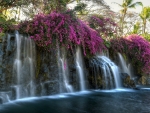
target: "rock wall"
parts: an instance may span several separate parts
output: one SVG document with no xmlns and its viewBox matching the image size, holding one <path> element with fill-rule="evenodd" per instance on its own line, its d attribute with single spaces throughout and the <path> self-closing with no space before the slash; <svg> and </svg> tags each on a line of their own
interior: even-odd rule
<svg viewBox="0 0 150 113">
<path fill-rule="evenodd" d="M 67 92 L 66 88 L 65 87 L 63 82 L 62 84 L 62 80 L 63 78 L 62 73 L 59 73 L 58 64 L 58 60 L 57 55 L 58 51 L 59 50 L 55 49 L 52 51 L 48 52 L 43 48 L 36 47 L 36 67 L 34 80 L 35 90 L 35 96 L 39 96 L 55 94 L 66 92 Z M 15 89 L 16 81 L 16 76 L 13 70 L 14 61 L 17 47 L 16 48 L 15 35 L 13 34 L 7 34 L 7 35 L 3 37 L 3 39 L 0 43 L 0 92 L 5 91 L 5 92 L 9 92 L 10 99 L 16 99 L 16 93 Z M 77 73 L 75 59 L 73 51 L 69 51 L 67 50 L 65 54 L 68 62 L 69 78 L 69 84 L 73 86 L 74 90 L 75 91 L 79 91 L 79 78 L 77 75 Z M 22 71 L 26 71 L 21 74 L 28 76 L 29 70 L 24 70 Z M 24 77 L 23 80 L 27 81 L 29 80 L 29 76 L 28 78 Z M 86 79 L 88 73 L 89 72 L 85 73 Z M 24 84 L 25 87 L 29 85 L 25 84 Z M 22 48 L 21 51 L 23 51 Z M 88 83 L 87 80 L 86 83 Z M 29 82 L 24 82 L 27 83 Z M 1 93 L 0 95 L 1 97 Z"/>
<path fill-rule="evenodd" d="M 3 56 L 2 47 L 2 37 L 0 37 L 0 89 L 2 89 L 2 83 L 3 85 L 2 81 L 3 83 L 2 76 L 2 54 Z"/>
<path fill-rule="evenodd" d="M 62 73 L 59 73 L 58 58 L 58 51 L 57 49 L 53 49 L 53 51 L 48 52 L 43 48 L 36 47 L 36 67 L 34 80 L 35 90 L 35 96 L 39 96 L 56 94 L 60 93 L 67 92 L 67 90 L 64 85 L 63 81 L 63 77 Z M 16 99 L 16 89 L 11 86 L 16 84 L 16 76 L 14 75 L 13 68 L 14 60 L 16 52 L 16 46 L 15 37 L 13 33 L 11 35 L 10 33 L 0 39 L 0 97 L 1 101 L 3 98 L 3 102 L 5 102 L 9 99 L 6 98 L 6 94 L 8 95 L 11 100 Z M 104 87 L 105 81 L 101 78 L 103 78 L 101 74 L 97 75 L 96 80 L 95 79 L 95 75 L 93 75 L 92 68 L 90 68 L 89 59 L 89 58 L 84 57 L 84 61 L 86 66 L 83 70 L 84 70 L 84 76 L 86 84 L 86 89 L 104 89 L 105 85 Z M 73 51 L 66 50 L 65 53 L 68 64 L 68 68 L 69 72 L 68 71 L 69 79 L 69 84 L 73 86 L 75 92 L 80 90 L 79 81 L 80 81 L 78 76 L 77 75 L 76 65 L 75 58 L 75 47 Z M 140 77 L 136 80 L 136 82 L 132 80 L 131 79 L 126 73 L 122 74 L 120 72 L 121 79 L 122 77 L 123 86 L 129 88 L 135 88 L 135 83 L 145 85 L 150 84 L 150 76 L 148 75 L 144 75 Z M 26 79 L 27 81 L 30 79 Z M 56 48 L 58 47 L 53 47 Z M 28 71 L 26 74 L 27 75 Z M 6 93 L 1 93 L 4 92 Z"/>
<path fill-rule="evenodd" d="M 0 85 L 0 89 L 6 91 L 4 90 L 8 90 L 10 89 L 10 85 L 12 84 L 13 77 L 12 79 L 13 75 L 12 77 L 13 71 L 13 66 L 15 51 L 16 47 L 15 44 L 15 40 L 14 35 L 10 34 L 10 36 L 8 39 L 8 33 L 5 37 L 4 35 L 1 45 L 1 50 L 0 48 L 1 52 L 0 51 L 1 55 L 1 63 L 2 63 L 0 75 L 1 76 L 0 79 L 1 80 Z"/>
<path fill-rule="evenodd" d="M 61 84 L 63 77 L 62 73 L 59 73 L 58 64 L 58 60 L 57 55 L 58 51 L 56 50 L 55 50 L 48 52 L 45 50 L 41 48 L 37 48 L 37 56 L 36 79 L 36 83 L 38 88 L 37 89 L 37 94 L 41 94 L 42 92 L 42 95 L 57 94 L 55 93 L 67 92 L 65 88 L 66 87 L 62 85 L 64 84 L 62 82 Z M 69 84 L 73 86 L 74 90 L 78 91 L 77 90 L 79 89 L 77 83 L 78 80 L 77 73 L 75 65 L 75 60 L 70 51 L 69 51 L 66 53 L 67 55 L 69 75 Z M 42 83 L 43 90 L 39 90 L 41 86 Z"/>
<path fill-rule="evenodd" d="M 37 48 L 37 56 L 36 60 L 37 58 L 36 71 L 35 77 L 36 81 L 35 79 L 37 85 L 36 94 L 39 95 L 44 95 L 55 94 L 59 92 L 59 78 L 58 67 L 56 59 L 56 57 L 52 56 L 52 54 L 55 55 L 55 52 L 51 53 L 53 52 L 48 53 L 42 49 Z"/>
<path fill-rule="evenodd" d="M 138 82 L 138 84 L 145 85 L 150 85 L 150 74 L 145 75 L 147 74 L 143 74 L 143 75 L 139 77 Z"/>
</svg>

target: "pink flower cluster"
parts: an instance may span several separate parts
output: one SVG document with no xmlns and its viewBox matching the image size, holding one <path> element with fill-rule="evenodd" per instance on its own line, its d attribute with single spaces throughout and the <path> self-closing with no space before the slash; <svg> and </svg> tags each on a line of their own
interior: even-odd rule
<svg viewBox="0 0 150 113">
<path fill-rule="evenodd" d="M 30 34 L 31 38 L 35 41 L 37 45 L 41 47 L 45 47 L 50 49 L 50 45 L 54 42 L 53 40 L 57 39 L 60 43 L 61 45 L 66 47 L 68 49 L 72 48 L 72 45 L 77 45 L 82 46 L 82 47 L 84 51 L 84 55 L 86 55 L 86 51 L 90 51 L 91 54 L 95 54 L 97 52 L 101 52 L 105 47 L 102 39 L 96 31 L 92 29 L 84 22 L 71 15 L 67 12 L 68 13 L 59 13 L 53 12 L 47 15 L 43 14 L 36 15 L 31 21 L 26 21 L 22 23 L 18 26 L 20 30 L 23 29 L 22 31 L 25 33 L 26 33 Z"/>
<path fill-rule="evenodd" d="M 138 35 L 134 34 L 132 35 L 131 35 L 125 38 L 112 39 L 111 42 L 111 47 L 115 52 L 119 52 L 124 53 L 129 57 L 130 57 L 131 60 L 134 66 L 138 68 L 140 72 L 146 73 L 150 73 L 150 43 L 147 41 L 142 37 Z"/>
<path fill-rule="evenodd" d="M 106 38 L 107 37 L 111 37 L 111 36 L 116 34 L 117 32 L 117 25 L 111 18 L 107 18 L 96 15 L 94 15 L 90 17 L 89 20 L 89 25 L 93 28 L 97 30 L 100 34 L 102 36 Z"/>
</svg>

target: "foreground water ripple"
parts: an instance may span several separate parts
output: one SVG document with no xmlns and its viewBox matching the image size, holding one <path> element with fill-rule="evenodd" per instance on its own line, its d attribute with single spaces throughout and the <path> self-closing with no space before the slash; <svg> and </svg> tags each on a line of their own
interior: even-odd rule
<svg viewBox="0 0 150 113">
<path fill-rule="evenodd" d="M 113 91 L 108 92 L 95 90 L 96 91 L 91 91 L 75 93 L 65 94 L 50 96 L 40 97 L 26 98 L 15 101 L 12 101 L 8 103 L 6 103 L 0 106 L 0 113 L 150 113 L 150 91 L 148 90 L 143 90 L 123 91 L 119 91 L 111 92 Z"/>
</svg>

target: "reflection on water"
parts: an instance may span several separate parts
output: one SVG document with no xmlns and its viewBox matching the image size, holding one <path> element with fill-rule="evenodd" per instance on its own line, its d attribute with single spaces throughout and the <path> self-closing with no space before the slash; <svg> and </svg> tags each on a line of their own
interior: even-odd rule
<svg viewBox="0 0 150 113">
<path fill-rule="evenodd" d="M 28 98 L 6 103 L 0 106 L 0 113 L 150 113 L 150 90 L 146 90 L 142 89 L 144 90 L 122 90 L 101 91 L 95 90 L 97 91 L 88 91 L 76 93 L 64 94 L 59 95 L 51 96 Z"/>
</svg>

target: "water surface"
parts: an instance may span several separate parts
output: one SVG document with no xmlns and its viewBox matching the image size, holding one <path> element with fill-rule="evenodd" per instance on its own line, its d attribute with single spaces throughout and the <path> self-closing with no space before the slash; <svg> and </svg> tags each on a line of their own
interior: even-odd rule
<svg viewBox="0 0 150 113">
<path fill-rule="evenodd" d="M 39 97 L 27 98 L 19 100 L 6 103 L 0 106 L 0 113 L 150 113 L 150 90 L 146 89 L 142 89 L 144 90 L 111 90 L 99 91 L 99 90 L 83 92 L 66 94 L 57 95 L 51 96 Z"/>
</svg>

